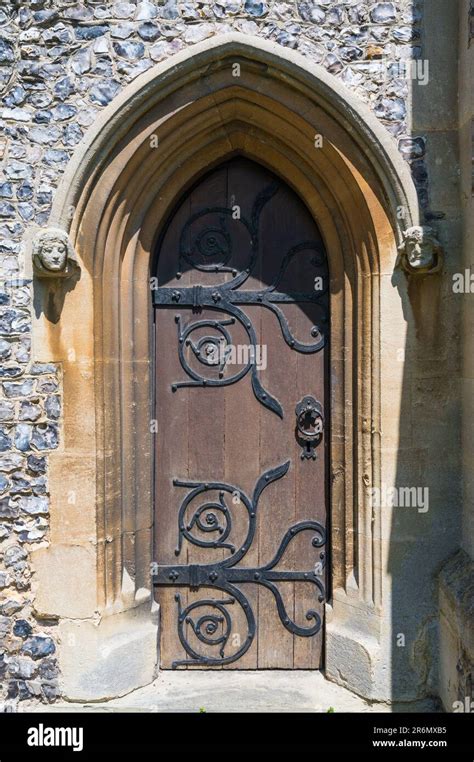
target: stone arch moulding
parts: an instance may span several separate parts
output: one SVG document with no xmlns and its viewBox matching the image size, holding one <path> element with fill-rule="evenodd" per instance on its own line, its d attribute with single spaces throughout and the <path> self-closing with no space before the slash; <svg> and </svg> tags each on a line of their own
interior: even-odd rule
<svg viewBox="0 0 474 762">
<path fill-rule="evenodd" d="M 324 237 L 330 263 L 332 328 L 331 393 L 332 414 L 331 465 L 332 598 L 327 607 L 326 674 L 369 698 L 385 698 L 387 690 L 379 657 L 384 586 L 381 530 L 369 504 L 369 488 L 380 481 L 380 286 L 391 278 L 401 237 L 397 209 L 405 208 L 404 226 L 418 224 L 416 194 L 408 169 L 391 138 L 368 110 L 320 67 L 308 64 L 299 54 L 253 37 L 235 34 L 216 37 L 192 47 L 135 79 L 104 111 L 78 147 L 56 194 L 51 224 L 68 231 L 81 267 L 81 277 L 64 297 L 58 319 L 50 316 L 51 288 L 46 281 L 35 282 L 34 359 L 60 363 L 63 369 L 64 425 L 60 448 L 50 457 L 51 527 L 49 547 L 35 551 L 36 607 L 43 615 L 59 617 L 59 661 L 66 698 L 91 700 L 123 694 L 152 680 L 158 664 L 158 613 L 151 594 L 152 468 L 150 337 L 151 318 L 150 259 L 160 229 L 180 195 L 206 170 L 235 154 L 244 154 L 278 174 L 304 198 Z M 347 677 L 347 664 L 359 665 Z"/>
</svg>

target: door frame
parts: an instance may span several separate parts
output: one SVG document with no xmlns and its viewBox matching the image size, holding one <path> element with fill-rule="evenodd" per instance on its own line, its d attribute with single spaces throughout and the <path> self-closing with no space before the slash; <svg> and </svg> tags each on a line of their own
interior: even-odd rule
<svg viewBox="0 0 474 762">
<path fill-rule="evenodd" d="M 74 287 L 56 286 L 61 318 L 53 321 L 48 313 L 52 284 L 35 281 L 34 357 L 37 361 L 62 363 L 64 416 L 61 445 L 50 459 L 51 527 L 49 546 L 35 551 L 37 605 L 43 614 L 59 617 L 59 659 L 65 696 L 81 700 L 122 694 L 150 681 L 156 672 L 158 614 L 151 595 L 152 472 L 150 338 L 150 259 L 159 229 L 180 195 L 193 183 L 203 166 L 210 168 L 239 152 L 265 165 L 289 184 L 305 201 L 323 236 L 330 264 L 331 312 L 331 459 L 332 597 L 326 616 L 326 675 L 369 698 L 386 698 L 390 691 L 390 680 L 383 670 L 383 612 L 385 540 L 380 516 L 371 514 L 370 489 L 380 484 L 381 458 L 380 344 L 382 327 L 395 340 L 403 312 L 389 291 L 403 229 L 419 222 L 415 188 L 411 176 L 393 141 L 371 112 L 320 66 L 311 65 L 298 53 L 248 35 L 230 34 L 199 43 L 138 77 L 106 108 L 77 151 L 56 193 L 51 224 L 68 232 L 82 271 Z M 77 647 L 85 653 L 86 667 L 78 677 Z M 59 586 L 52 584 L 58 568 L 70 570 Z M 68 491 L 75 490 L 82 512 L 67 502 Z M 381 312 L 380 289 L 385 289 L 390 305 Z M 324 136 L 323 148 L 315 148 L 315 132 Z M 348 662 L 361 665 L 344 678 Z M 232 66 L 239 62 L 240 77 L 232 77 Z M 89 582 L 78 594 L 78 578 Z M 152 148 L 151 135 L 159 135 L 158 147 Z M 116 648 L 107 646 L 113 636 Z"/>
</svg>

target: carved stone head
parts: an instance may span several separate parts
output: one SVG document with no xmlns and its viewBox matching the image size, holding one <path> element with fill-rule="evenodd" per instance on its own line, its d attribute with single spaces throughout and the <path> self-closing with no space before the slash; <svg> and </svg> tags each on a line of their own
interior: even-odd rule
<svg viewBox="0 0 474 762">
<path fill-rule="evenodd" d="M 401 255 L 401 265 L 408 273 L 432 273 L 436 272 L 441 268 L 442 262 L 442 249 L 435 232 L 430 226 L 413 226 L 404 231 L 403 236 L 403 242 L 399 247 L 399 251 Z"/>
<path fill-rule="evenodd" d="M 73 249 L 66 232 L 57 228 L 48 228 L 39 232 L 33 243 L 33 263 L 36 276 L 44 278 L 66 278 L 71 276 L 78 271 L 79 267 L 75 259 Z"/>
</svg>

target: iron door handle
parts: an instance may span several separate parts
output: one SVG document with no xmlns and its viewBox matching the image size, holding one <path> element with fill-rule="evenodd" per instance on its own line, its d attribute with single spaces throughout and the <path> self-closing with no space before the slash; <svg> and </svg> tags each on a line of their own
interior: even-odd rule
<svg viewBox="0 0 474 762">
<path fill-rule="evenodd" d="M 320 402 L 310 395 L 305 395 L 297 404 L 295 409 L 296 419 L 296 432 L 297 438 L 302 446 L 301 459 L 316 459 L 316 455 L 315 448 L 321 440 L 324 427 L 324 415 L 322 406 Z"/>
</svg>

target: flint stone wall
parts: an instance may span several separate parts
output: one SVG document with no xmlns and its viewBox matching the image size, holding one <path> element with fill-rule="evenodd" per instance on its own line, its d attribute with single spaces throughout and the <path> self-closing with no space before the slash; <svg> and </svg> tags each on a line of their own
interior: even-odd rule
<svg viewBox="0 0 474 762">
<path fill-rule="evenodd" d="M 24 264 L 27 253 L 25 230 L 47 226 L 56 187 L 78 143 L 103 108 L 135 77 L 178 51 L 214 35 L 234 31 L 276 41 L 280 45 L 296 49 L 311 62 L 320 64 L 371 107 L 411 166 L 422 207 L 430 220 L 425 136 L 410 134 L 409 100 L 414 81 L 405 75 L 413 59 L 423 60 L 422 11 L 409 0 L 392 2 L 315 0 L 276 2 L 264 0 L 220 0 L 213 2 L 146 1 L 140 2 L 74 2 L 32 0 L 0 6 L 0 360 L 0 700 L 12 704 L 33 697 L 51 703 L 59 694 L 57 665 L 55 659 L 57 622 L 44 620 L 35 607 L 28 551 L 48 542 L 48 452 L 58 447 L 61 436 L 61 368 L 30 362 L 32 283 Z"/>
</svg>

